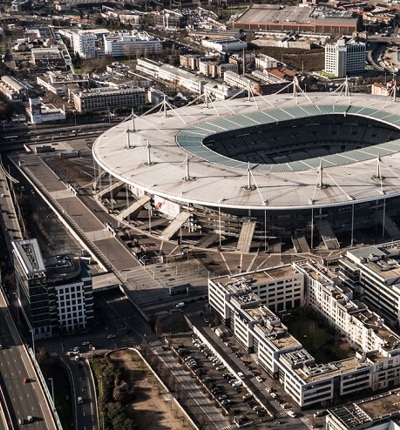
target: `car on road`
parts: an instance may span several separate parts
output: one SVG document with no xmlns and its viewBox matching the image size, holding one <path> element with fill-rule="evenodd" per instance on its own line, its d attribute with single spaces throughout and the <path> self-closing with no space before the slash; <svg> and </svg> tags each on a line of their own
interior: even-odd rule
<svg viewBox="0 0 400 430">
<path fill-rule="evenodd" d="M 256 376 L 256 380 L 261 383 L 263 382 L 263 378 L 260 376 Z"/>
<path fill-rule="evenodd" d="M 33 416 L 27 416 L 27 419 L 28 423 L 32 423 L 34 420 Z"/>
<path fill-rule="evenodd" d="M 242 379 L 246 378 L 245 377 L 245 376 L 242 372 L 238 372 L 237 375 Z"/>
<path fill-rule="evenodd" d="M 107 339 L 111 339 L 116 338 L 116 335 L 114 334 L 109 334 L 107 337 Z"/>
<path fill-rule="evenodd" d="M 25 424 L 25 420 L 23 418 L 19 418 L 18 421 L 19 424 L 21 425 Z"/>
<path fill-rule="evenodd" d="M 288 410 L 287 412 L 288 416 L 293 417 L 291 418 L 296 418 L 297 416 L 296 412 L 292 411 L 293 410 Z"/>
<path fill-rule="evenodd" d="M 176 308 L 181 308 L 185 307 L 186 303 L 185 305 L 185 302 L 178 302 L 180 303 L 176 304 Z"/>
<path fill-rule="evenodd" d="M 28 377 L 24 377 L 23 379 L 23 383 L 25 384 L 29 382 L 29 378 Z"/>
<path fill-rule="evenodd" d="M 86 346 L 90 345 L 90 342 L 88 341 L 83 341 L 82 344 L 82 346 Z"/>
</svg>

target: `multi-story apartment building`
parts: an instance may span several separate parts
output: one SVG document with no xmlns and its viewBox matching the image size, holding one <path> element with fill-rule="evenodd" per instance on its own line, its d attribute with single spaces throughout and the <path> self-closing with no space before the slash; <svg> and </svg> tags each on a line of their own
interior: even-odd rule
<svg viewBox="0 0 400 430">
<path fill-rule="evenodd" d="M 5 75 L 0 78 L 0 91 L 5 97 L 11 101 L 22 101 L 26 100 L 28 91 L 26 87 L 16 79 L 10 76 Z"/>
<path fill-rule="evenodd" d="M 145 89 L 137 87 L 112 88 L 106 87 L 108 88 L 98 88 L 87 90 L 79 90 L 71 91 L 70 94 L 73 97 L 75 109 L 79 112 L 109 111 L 118 108 L 136 108 L 145 104 L 145 99 L 146 93 Z"/>
<path fill-rule="evenodd" d="M 326 44 L 325 49 L 325 71 L 332 74 L 337 77 L 344 77 L 352 74 L 361 73 L 365 70 L 366 52 L 366 44 L 357 39 L 351 39 L 341 38 L 334 44 Z"/>
<path fill-rule="evenodd" d="M 86 30 L 80 30 L 73 33 L 72 38 L 74 54 L 78 53 L 81 58 L 86 59 L 91 59 L 96 57 L 96 42 L 97 38 L 96 34 L 90 31 Z"/>
<path fill-rule="evenodd" d="M 211 80 L 196 76 L 196 75 L 189 72 L 167 64 L 162 64 L 146 59 L 138 59 L 136 71 L 141 71 L 149 75 L 169 82 L 173 82 L 177 87 L 181 86 L 196 94 L 202 94 L 204 90 L 204 85 Z"/>
<path fill-rule="evenodd" d="M 48 284 L 54 287 L 57 312 L 57 321 L 54 325 L 63 332 L 71 332 L 82 329 L 85 329 L 93 323 L 94 319 L 94 308 L 91 272 L 78 256 L 66 255 L 57 255 L 45 259 Z"/>
<path fill-rule="evenodd" d="M 257 82 L 230 70 L 228 70 L 224 72 L 224 76 L 223 78 L 225 83 L 228 85 L 239 88 L 244 89 L 251 89 L 258 92 L 260 91 L 260 87 L 258 83 Z"/>
<path fill-rule="evenodd" d="M 341 280 L 354 291 L 357 296 L 366 301 L 372 308 L 377 310 L 394 326 L 400 325 L 400 241 L 390 243 L 351 250 L 346 252 L 345 257 L 339 260 L 340 276 Z"/>
<path fill-rule="evenodd" d="M 209 301 L 212 309 L 230 329 L 240 344 L 250 352 L 256 355 L 259 365 L 280 382 L 283 388 L 301 408 L 321 403 L 327 403 L 344 396 L 350 396 L 368 390 L 377 390 L 394 386 L 400 382 L 400 337 L 384 325 L 384 320 L 374 313 L 363 303 L 352 299 L 351 289 L 340 287 L 334 274 L 313 261 L 305 260 L 292 264 L 229 277 L 209 279 Z M 301 342 L 290 335 L 287 328 L 279 316 L 303 305 L 310 306 L 317 312 L 321 313 L 327 321 L 346 337 L 348 344 L 358 351 L 354 356 L 329 363 L 317 363 L 314 357 L 302 346 Z"/>
<path fill-rule="evenodd" d="M 391 390 L 391 391 L 337 407 L 330 409 L 326 421 L 326 430 L 359 430 L 363 429 L 374 430 L 399 430 L 400 426 L 399 418 L 400 412 L 399 408 L 400 390 Z"/>
<path fill-rule="evenodd" d="M 104 50 L 106 55 L 110 55 L 113 57 L 128 56 L 132 55 L 138 57 L 144 55 L 155 54 L 161 52 L 161 41 L 145 32 L 139 32 L 135 30 L 130 33 L 125 33 L 121 32 L 108 34 L 103 36 L 104 44 Z"/>
<path fill-rule="evenodd" d="M 50 337 L 57 333 L 69 332 L 88 328 L 94 320 L 93 300 L 91 272 L 78 256 L 66 255 L 43 258 L 37 239 L 12 241 L 14 257 L 15 274 L 18 291 L 18 298 L 21 310 L 32 333 L 37 339 Z"/>
</svg>

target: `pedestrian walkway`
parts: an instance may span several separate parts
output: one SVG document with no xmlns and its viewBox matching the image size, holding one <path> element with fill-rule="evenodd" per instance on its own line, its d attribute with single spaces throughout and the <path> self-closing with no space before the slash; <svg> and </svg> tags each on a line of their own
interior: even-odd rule
<svg viewBox="0 0 400 430">
<path fill-rule="evenodd" d="M 234 430 L 238 428 L 235 426 L 224 426 L 226 427 L 221 427 L 217 429 L 219 430 Z"/>
</svg>

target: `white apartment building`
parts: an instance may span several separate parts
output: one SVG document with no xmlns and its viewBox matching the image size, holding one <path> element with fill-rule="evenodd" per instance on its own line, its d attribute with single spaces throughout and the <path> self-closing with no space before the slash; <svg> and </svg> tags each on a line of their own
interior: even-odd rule
<svg viewBox="0 0 400 430">
<path fill-rule="evenodd" d="M 236 88 L 245 89 L 251 89 L 258 92 L 260 91 L 260 84 L 254 80 L 248 78 L 232 71 L 228 70 L 224 72 L 223 76 L 224 82 L 228 85 Z"/>
<path fill-rule="evenodd" d="M 400 383 L 400 338 L 385 325 L 383 319 L 368 309 L 364 303 L 352 299 L 352 292 L 348 289 L 339 287 L 335 281 L 335 275 L 324 267 L 310 260 L 306 260 L 288 265 L 233 276 L 209 279 L 209 301 L 212 309 L 230 329 L 240 344 L 250 352 L 255 354 L 259 363 L 269 374 L 280 382 L 283 388 L 300 407 L 304 407 L 333 401 L 340 398 L 369 390 L 385 389 Z M 352 357 L 325 364 L 318 363 L 302 345 L 299 341 L 292 336 L 278 315 L 283 315 L 289 311 L 304 305 L 312 307 L 315 311 L 319 312 L 338 330 L 347 338 L 348 343 L 359 351 Z"/>
<path fill-rule="evenodd" d="M 374 430 L 400 430 L 399 409 L 400 390 L 396 389 L 388 392 L 366 398 L 360 401 L 353 402 L 337 407 L 330 409 L 326 421 L 326 430 L 359 430 L 363 429 Z"/>
<path fill-rule="evenodd" d="M 334 44 L 326 44 L 325 49 L 325 71 L 332 74 L 336 77 L 344 77 L 351 74 L 361 73 L 365 70 L 366 52 L 366 44 L 356 39 L 347 40 L 346 38 L 341 38 Z"/>
<path fill-rule="evenodd" d="M 33 331 L 35 338 L 44 338 L 63 333 L 86 329 L 94 322 L 94 308 L 91 273 L 88 267 L 84 264 L 79 256 L 69 255 L 59 255 L 43 258 L 37 239 L 12 241 L 15 266 L 16 279 L 18 291 L 18 302 L 28 325 L 29 329 Z"/>
<path fill-rule="evenodd" d="M 81 58 L 86 59 L 91 59 L 96 57 L 96 44 L 97 38 L 96 34 L 90 31 L 84 30 L 80 30 L 72 34 L 72 38 L 73 48 L 74 54 L 78 53 Z"/>
<path fill-rule="evenodd" d="M 279 62 L 276 59 L 265 54 L 259 54 L 259 55 L 255 57 L 255 65 L 256 69 L 263 71 L 265 69 L 278 67 Z"/>
<path fill-rule="evenodd" d="M 145 32 L 139 32 L 134 30 L 130 33 L 123 32 L 111 33 L 103 36 L 105 54 L 113 57 L 128 56 L 133 55 L 137 57 L 144 55 L 155 54 L 161 52 L 161 41 Z"/>
<path fill-rule="evenodd" d="M 225 100 L 230 98 L 237 94 L 242 90 L 238 89 L 235 89 L 223 84 L 221 84 L 207 83 L 204 87 L 204 93 L 213 97 L 217 100 Z"/>
<path fill-rule="evenodd" d="M 369 304 L 371 308 L 379 310 L 382 314 L 392 325 L 397 326 L 400 324 L 400 241 L 347 251 L 345 257 L 339 260 L 340 276 L 341 280 L 348 286 L 353 289 L 358 296 Z"/>
<path fill-rule="evenodd" d="M 202 94 L 204 90 L 204 85 L 209 82 L 212 82 L 208 79 L 199 77 L 189 72 L 167 64 L 162 64 L 146 59 L 138 59 L 136 70 L 143 72 L 149 75 L 169 82 L 173 82 L 177 87 L 181 86 L 196 94 Z"/>
</svg>

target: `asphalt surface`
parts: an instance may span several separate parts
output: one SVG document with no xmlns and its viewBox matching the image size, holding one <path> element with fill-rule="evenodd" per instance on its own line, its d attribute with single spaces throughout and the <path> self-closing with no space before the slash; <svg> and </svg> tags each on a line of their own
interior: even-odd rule
<svg viewBox="0 0 400 430">
<path fill-rule="evenodd" d="M 26 428 L 41 430 L 51 430 L 56 429 L 43 391 L 39 381 L 36 378 L 36 374 L 30 359 L 21 339 L 14 323 L 3 294 L 1 292 L 0 297 L 0 341 L 3 347 L 0 351 L 0 379 L 7 402 L 11 406 L 9 408 L 15 429 Z M 25 426 L 18 423 L 19 418 L 26 420 L 27 416 L 32 416 L 34 421 Z M 29 378 L 29 382 L 24 383 L 23 378 Z"/>
</svg>

